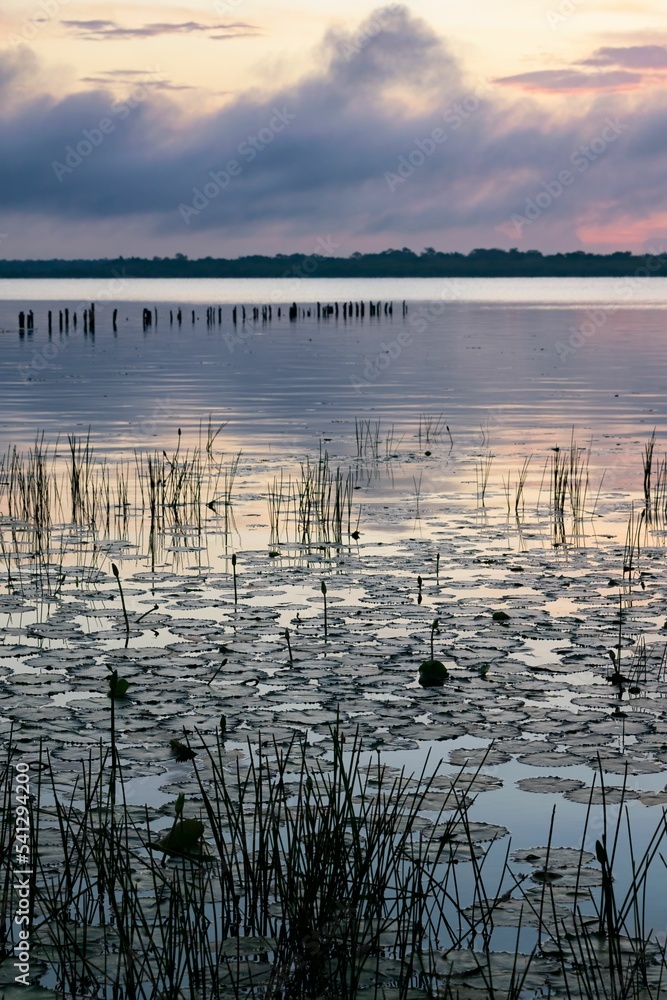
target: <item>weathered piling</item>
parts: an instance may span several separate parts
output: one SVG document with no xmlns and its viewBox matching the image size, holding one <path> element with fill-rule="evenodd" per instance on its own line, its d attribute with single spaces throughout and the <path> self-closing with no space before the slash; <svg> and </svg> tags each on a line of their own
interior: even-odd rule
<svg viewBox="0 0 667 1000">
<path fill-rule="evenodd" d="M 117 316 L 118 312 L 117 308 L 114 308 L 112 318 L 112 322 L 113 332 L 117 332 Z"/>
<path fill-rule="evenodd" d="M 22 310 L 18 315 L 19 332 L 25 332 L 25 314 Z"/>
<path fill-rule="evenodd" d="M 50 309 L 48 312 L 48 333 L 50 337 L 52 334 L 52 312 Z"/>
</svg>

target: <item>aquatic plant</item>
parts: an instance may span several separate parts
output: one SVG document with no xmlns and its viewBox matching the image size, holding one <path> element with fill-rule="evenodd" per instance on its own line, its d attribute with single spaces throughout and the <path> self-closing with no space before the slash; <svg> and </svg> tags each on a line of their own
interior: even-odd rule
<svg viewBox="0 0 667 1000">
<path fill-rule="evenodd" d="M 487 488 L 494 456 L 489 450 L 475 460 L 476 488 L 478 506 L 484 507 Z"/>
<path fill-rule="evenodd" d="M 449 674 L 447 669 L 441 661 L 435 659 L 434 646 L 434 636 L 439 630 L 439 622 L 437 618 L 431 625 L 430 632 L 430 659 L 425 660 L 421 663 L 419 669 L 419 682 L 423 687 L 442 686 L 448 678 Z"/>
<path fill-rule="evenodd" d="M 227 755 L 222 728 L 215 743 L 201 742 L 187 817 L 185 793 L 179 793 L 168 815 L 127 805 L 121 766 L 116 802 L 105 779 L 109 755 L 84 761 L 77 787 L 63 796 L 51 762 L 44 752 L 35 763 L 31 953 L 34 968 L 56 988 L 39 996 L 158 998 L 179 996 L 186 1000 L 252 997 L 262 1000 L 351 999 L 362 994 L 382 998 L 390 982 L 399 997 L 456 997 L 462 982 L 483 996 L 523 996 L 522 990 L 561 991 L 573 1000 L 665 996 L 665 948 L 643 920 L 645 889 L 667 833 L 664 814 L 640 857 L 634 857 L 629 824 L 626 832 L 632 863 L 629 885 L 620 888 L 615 864 L 626 816 L 621 806 L 613 828 L 603 805 L 603 825 L 592 854 L 584 849 L 591 816 L 589 801 L 580 849 L 553 845 L 554 812 L 545 847 L 511 852 L 503 828 L 473 822 L 467 805 L 484 776 L 478 771 L 444 777 L 426 763 L 420 773 L 390 772 L 377 757 L 368 758 L 357 735 L 347 742 L 337 723 L 328 734 L 326 758 L 312 760 L 306 743 L 295 738 L 286 750 L 261 742 L 242 759 Z M 506 925 L 518 927 L 514 952 L 494 951 L 495 934 Z M 522 952 L 522 928 L 532 929 L 537 944 Z M 6 793 L 9 769 L 0 767 L 0 798 Z M 14 912 L 14 889 L 5 893 L 5 912 Z M 5 941 L 4 962 L 10 961 L 11 930 Z M 504 857 L 491 875 L 492 855 Z"/>
<path fill-rule="evenodd" d="M 120 596 L 126 631 L 126 647 L 129 643 L 130 625 L 124 595 L 119 570 L 115 563 L 112 563 L 112 569 L 113 575 L 116 580 L 118 587 Z"/>
<path fill-rule="evenodd" d="M 445 428 L 444 414 L 435 415 L 420 414 L 418 428 L 418 438 L 420 446 L 434 444 L 439 442 Z M 449 427 L 446 429 L 449 434 Z"/>
</svg>

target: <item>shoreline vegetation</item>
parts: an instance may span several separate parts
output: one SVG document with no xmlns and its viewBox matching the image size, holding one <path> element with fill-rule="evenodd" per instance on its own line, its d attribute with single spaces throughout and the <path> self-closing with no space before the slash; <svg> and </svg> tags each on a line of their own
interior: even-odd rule
<svg viewBox="0 0 667 1000">
<path fill-rule="evenodd" d="M 475 249 L 468 254 L 439 252 L 429 247 L 420 253 L 404 248 L 364 254 L 354 253 L 348 257 L 338 257 L 328 254 L 252 255 L 233 259 L 208 257 L 192 260 L 183 254 L 162 258 L 117 257 L 94 260 L 0 260 L 0 279 L 32 278 L 87 278 L 106 277 L 111 273 L 120 273 L 129 278 L 278 278 L 311 277 L 324 278 L 441 277 L 445 278 L 494 277 L 667 277 L 667 260 L 662 250 L 637 256 L 628 251 L 618 251 L 611 254 L 598 254 L 581 251 L 544 255 L 538 250 Z"/>
</svg>

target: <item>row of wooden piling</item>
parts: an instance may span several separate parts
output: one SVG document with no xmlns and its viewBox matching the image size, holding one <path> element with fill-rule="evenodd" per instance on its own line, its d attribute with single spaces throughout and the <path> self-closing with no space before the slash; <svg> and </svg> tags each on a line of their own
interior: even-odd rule
<svg viewBox="0 0 667 1000">
<path fill-rule="evenodd" d="M 315 316 L 321 321 L 342 316 L 344 320 L 366 317 L 366 302 L 347 302 L 333 304 L 317 302 Z M 267 305 L 248 307 L 235 305 L 232 310 L 232 322 L 235 326 L 250 319 L 254 322 L 270 322 L 273 317 L 273 305 Z M 368 312 L 370 317 L 393 316 L 394 302 L 369 301 Z M 91 303 L 90 307 L 83 310 L 83 333 L 94 335 L 96 323 L 95 304 Z M 313 308 L 292 303 L 288 311 L 289 321 L 294 322 L 300 319 L 309 318 L 313 315 Z M 206 312 L 206 326 L 210 327 L 223 324 L 222 306 L 208 306 Z M 34 332 L 34 312 L 19 312 L 18 319 L 19 333 Z M 142 325 L 144 331 L 158 326 L 158 310 L 144 307 L 142 314 Z M 61 333 L 70 331 L 70 311 L 68 307 L 58 311 L 58 326 Z M 169 311 L 170 326 L 176 322 L 180 328 L 184 320 L 181 307 Z M 114 308 L 112 318 L 113 331 L 117 332 L 118 309 Z M 48 310 L 48 331 L 50 336 L 53 329 L 53 312 Z M 78 323 L 77 312 L 71 314 L 72 327 L 76 330 Z M 407 303 L 402 301 L 402 316 L 408 315 Z M 191 323 L 196 324 L 196 311 L 191 309 Z M 282 308 L 277 306 L 277 318 L 282 318 Z"/>
<path fill-rule="evenodd" d="M 82 316 L 84 333 L 94 335 L 96 324 L 95 304 L 91 303 L 90 308 L 84 308 Z M 19 311 L 18 320 L 19 333 L 23 334 L 27 331 L 31 333 L 34 329 L 34 314 L 32 309 L 27 312 Z M 70 326 L 70 311 L 68 307 L 58 311 L 58 324 L 60 332 L 69 332 Z M 49 309 L 47 318 L 49 336 L 53 331 L 53 312 Z M 73 329 L 78 329 L 78 314 L 73 310 L 71 317 Z M 113 330 L 117 331 L 117 309 L 113 310 Z"/>
</svg>

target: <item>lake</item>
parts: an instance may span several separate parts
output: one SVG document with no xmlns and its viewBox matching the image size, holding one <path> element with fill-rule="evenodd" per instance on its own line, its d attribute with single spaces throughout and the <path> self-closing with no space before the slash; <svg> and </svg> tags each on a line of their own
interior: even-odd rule
<svg viewBox="0 0 667 1000">
<path fill-rule="evenodd" d="M 189 438 L 210 411 L 229 421 L 228 432 L 245 452 L 302 451 L 323 436 L 344 450 L 355 417 L 372 415 L 410 435 L 423 413 L 443 413 L 456 441 L 472 448 L 489 426 L 491 444 L 499 454 L 532 453 L 562 443 L 574 426 L 581 440 L 596 439 L 596 458 L 615 476 L 637 437 L 664 427 L 667 375 L 664 331 L 667 280 L 492 279 L 365 281 L 267 281 L 153 281 L 117 279 L 106 300 L 97 281 L 0 282 L 2 420 L 8 439 L 25 445 L 39 428 L 51 435 L 89 427 L 95 440 L 114 450 L 135 446 L 148 436 L 162 445 L 171 442 L 178 425 Z M 330 319 L 318 324 L 312 315 L 294 324 L 275 313 L 298 294 L 300 302 L 395 301 L 394 316 L 347 321 Z M 84 338 L 81 329 L 61 338 L 55 325 L 51 343 L 46 330 L 46 311 L 81 307 L 97 297 L 96 336 Z M 272 303 L 273 321 L 232 327 L 232 306 Z M 35 333 L 20 340 L 16 335 L 18 311 L 34 307 Z M 141 332 L 141 308 L 158 306 L 158 326 Z M 222 323 L 206 327 L 205 307 L 222 306 Z M 168 314 L 181 304 L 183 324 L 169 327 Z M 112 309 L 118 309 L 117 337 L 111 333 Z M 401 301 L 408 302 L 408 316 L 401 315 Z"/>
<path fill-rule="evenodd" d="M 263 730 L 284 746 L 295 733 L 307 734 L 313 758 L 339 710 L 345 731 L 355 731 L 391 765 L 411 769 L 440 761 L 445 773 L 481 767 L 480 791 L 470 816 L 503 829 L 489 836 L 489 871 L 500 873 L 509 830 L 513 849 L 545 847 L 554 804 L 554 846 L 580 847 L 592 782 L 612 786 L 606 812 L 594 795 L 584 842 L 587 851 L 615 821 L 621 796 L 636 832 L 635 853 L 648 843 L 666 801 L 664 540 L 667 527 L 667 279 L 134 281 L 119 275 L 108 281 L 0 281 L 0 406 L 4 459 L 0 472 L 3 593 L 0 597 L 2 732 L 14 721 L 21 750 L 34 757 L 37 725 L 49 741 L 62 783 L 73 782 L 81 753 L 108 730 L 107 667 L 130 681 L 128 703 L 117 715 L 130 801 L 160 811 L 188 777 L 187 766 L 170 760 L 169 741 L 187 729 L 212 737 L 223 713 L 237 754 Z M 439 688 L 419 684 L 419 663 L 430 658 L 430 640 L 449 677 Z M 664 901 L 652 888 L 646 907 L 653 929 L 665 926 Z M 620 887 L 631 879 L 629 851 L 619 850 L 615 874 Z M 499 945 L 512 948 L 517 928 L 499 921 Z M 83 330 L 83 309 L 96 301 L 95 333 Z M 18 314 L 31 310 L 35 325 L 19 331 Z M 125 617 L 111 561 L 124 585 Z M 461 864 L 461 892 L 475 881 Z M 529 874 L 530 862 L 517 857 L 516 872 Z"/>
</svg>

